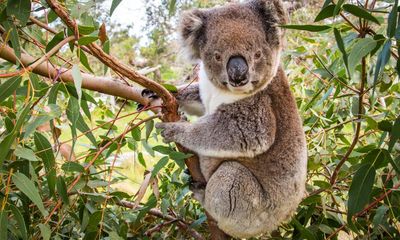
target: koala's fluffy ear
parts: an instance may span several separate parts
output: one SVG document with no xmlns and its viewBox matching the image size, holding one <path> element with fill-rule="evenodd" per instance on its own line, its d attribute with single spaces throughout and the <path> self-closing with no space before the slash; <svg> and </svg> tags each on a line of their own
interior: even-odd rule
<svg viewBox="0 0 400 240">
<path fill-rule="evenodd" d="M 287 24 L 288 20 L 288 17 L 287 12 L 281 0 L 254 0 L 253 2 L 260 13 L 264 15 L 267 19 L 271 20 L 271 17 L 275 19 L 277 24 L 282 25 Z"/>
<path fill-rule="evenodd" d="M 200 48 L 203 43 L 204 45 L 205 38 L 204 34 L 206 21 L 206 12 L 203 10 L 194 9 L 196 10 L 187 11 L 182 14 L 180 22 L 179 34 L 180 34 L 182 48 L 185 50 L 184 54 L 191 60 L 196 60 L 200 59 Z"/>
</svg>

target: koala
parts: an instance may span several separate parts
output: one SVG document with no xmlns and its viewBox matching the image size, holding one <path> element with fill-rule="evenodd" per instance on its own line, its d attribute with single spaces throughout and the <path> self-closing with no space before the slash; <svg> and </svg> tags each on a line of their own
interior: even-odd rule
<svg viewBox="0 0 400 240">
<path fill-rule="evenodd" d="M 301 120 L 285 74 L 280 63 L 280 57 L 284 43 L 284 31 L 278 26 L 287 22 L 286 13 L 280 0 L 254 0 L 243 3 L 230 3 L 224 6 L 207 9 L 196 9 L 185 12 L 181 18 L 180 27 L 180 35 L 183 47 L 190 58 L 200 64 L 199 82 L 179 91 L 177 98 L 183 110 L 200 116 L 196 122 L 159 123 L 155 126 L 160 129 L 165 142 L 175 142 L 198 154 L 201 171 L 207 181 L 205 186 L 192 189 L 194 195 L 217 222 L 220 229 L 233 237 L 248 238 L 273 231 L 284 221 L 290 218 L 305 195 L 307 156 L 306 142 Z"/>
</svg>

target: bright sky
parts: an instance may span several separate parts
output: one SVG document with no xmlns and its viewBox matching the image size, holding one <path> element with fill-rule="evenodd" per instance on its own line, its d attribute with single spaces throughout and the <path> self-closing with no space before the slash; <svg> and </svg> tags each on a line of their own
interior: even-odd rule
<svg viewBox="0 0 400 240">
<path fill-rule="evenodd" d="M 119 23 L 123 26 L 129 25 L 133 23 L 133 33 L 139 36 L 142 31 L 145 24 L 145 19 L 146 15 L 145 10 L 145 0 L 122 0 L 122 1 L 115 10 L 111 18 L 111 22 L 115 23 Z M 112 0 L 108 0 L 104 3 L 107 9 L 110 9 Z"/>
</svg>

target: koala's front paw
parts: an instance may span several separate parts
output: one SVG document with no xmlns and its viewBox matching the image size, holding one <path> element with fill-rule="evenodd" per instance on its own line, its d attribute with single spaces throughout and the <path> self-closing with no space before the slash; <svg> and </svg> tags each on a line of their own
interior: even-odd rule
<svg viewBox="0 0 400 240">
<path fill-rule="evenodd" d="M 158 101 L 160 100 L 159 96 L 158 96 L 152 91 L 148 89 L 143 89 L 141 93 L 142 97 L 147 98 L 148 98 L 148 100 L 149 104 L 146 106 L 142 104 L 138 104 L 137 110 L 140 111 L 141 111 L 146 107 L 151 106 L 156 104 L 152 104 L 156 101 Z"/>
<path fill-rule="evenodd" d="M 179 129 L 176 123 L 158 123 L 154 126 L 158 129 L 161 129 L 161 135 L 163 138 L 165 143 L 175 142 L 177 139 L 177 134 L 179 133 Z"/>
</svg>

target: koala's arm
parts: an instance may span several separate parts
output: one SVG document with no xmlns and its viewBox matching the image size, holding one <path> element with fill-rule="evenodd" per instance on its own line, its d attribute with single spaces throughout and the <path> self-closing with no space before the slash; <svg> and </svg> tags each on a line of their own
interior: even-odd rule
<svg viewBox="0 0 400 240">
<path fill-rule="evenodd" d="M 241 106 L 238 104 L 225 105 L 213 114 L 202 117 L 195 123 L 182 122 L 172 123 L 162 123 L 157 125 L 157 127 L 163 129 L 162 134 L 166 142 L 177 142 L 200 155 L 221 158 L 253 157 L 268 150 L 273 143 L 275 138 L 276 126 L 276 120 L 271 105 L 255 104 L 251 105 L 245 104 Z"/>
<path fill-rule="evenodd" d="M 204 115 L 205 109 L 201 101 L 198 83 L 192 83 L 192 84 L 185 86 L 181 87 L 175 97 L 176 97 L 177 100 L 181 110 L 190 115 L 200 116 Z"/>
</svg>

